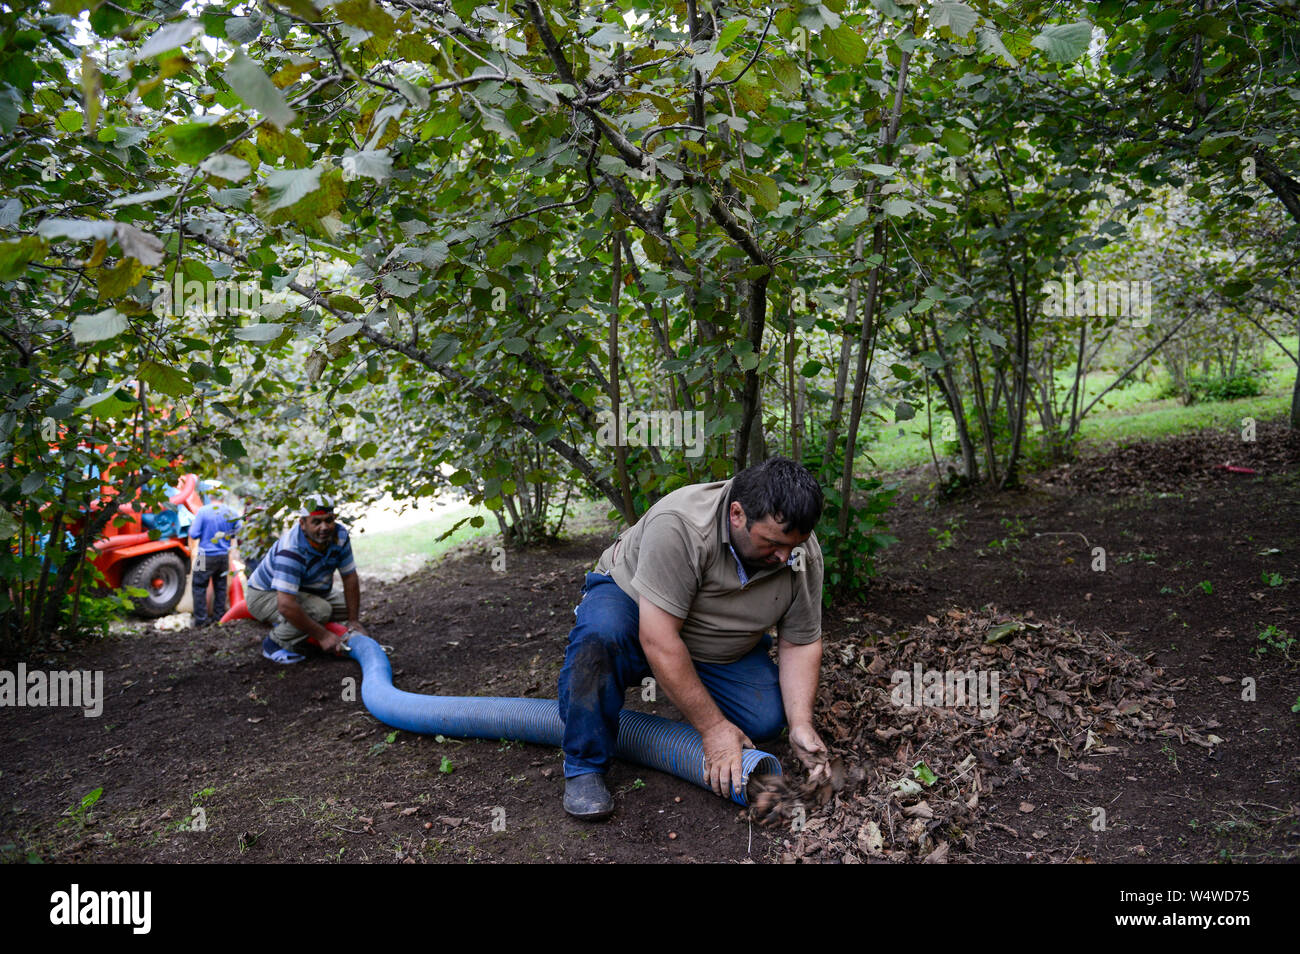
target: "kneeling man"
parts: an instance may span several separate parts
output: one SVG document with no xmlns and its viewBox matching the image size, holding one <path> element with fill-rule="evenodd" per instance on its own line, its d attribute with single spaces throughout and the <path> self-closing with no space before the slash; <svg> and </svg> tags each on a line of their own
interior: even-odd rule
<svg viewBox="0 0 1300 954">
<path fill-rule="evenodd" d="M 336 523 L 333 502 L 319 495 L 309 498 L 300 512 L 300 521 L 274 543 L 249 579 L 246 594 L 247 608 L 253 617 L 274 626 L 263 642 L 263 657 L 282 664 L 301 662 L 305 657 L 297 650 L 312 636 L 325 652 L 335 651 L 344 638 L 325 628 L 324 623 L 346 620 L 347 630 L 365 634 L 360 622 L 360 585 L 346 528 Z M 333 578 L 336 568 L 342 578 L 343 594 L 333 591 Z"/>
<path fill-rule="evenodd" d="M 742 749 L 778 735 L 788 723 L 793 751 L 814 774 L 826 773 L 828 752 L 812 726 L 812 711 L 820 673 L 823 558 L 813 530 L 823 509 L 823 494 L 815 478 L 798 463 L 780 456 L 742 471 L 729 481 L 686 486 L 666 495 L 610 546 L 586 576 L 559 683 L 559 710 L 564 722 L 565 811 L 585 821 L 606 818 L 614 808 L 604 778 L 613 757 L 625 690 L 649 675 L 702 736 L 707 777 L 715 793 L 724 795 L 742 780 Z M 777 627 L 780 666 L 770 662 L 768 630 Z"/>
</svg>

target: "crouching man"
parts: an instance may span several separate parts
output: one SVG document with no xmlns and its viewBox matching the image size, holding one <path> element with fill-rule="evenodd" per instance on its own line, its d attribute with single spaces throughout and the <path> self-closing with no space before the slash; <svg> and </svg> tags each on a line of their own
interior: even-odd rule
<svg viewBox="0 0 1300 954">
<path fill-rule="evenodd" d="M 305 657 L 299 650 L 308 638 L 313 636 L 323 651 L 334 652 L 344 638 L 323 626 L 330 621 L 346 621 L 348 631 L 366 633 L 360 622 L 360 588 L 347 529 L 336 522 L 333 503 L 324 496 L 312 496 L 304 503 L 298 523 L 283 534 L 263 557 L 248 582 L 245 599 L 251 616 L 274 627 L 261 645 L 264 658 L 286 665 L 302 661 Z M 333 576 L 336 568 L 342 579 L 342 593 L 333 590 Z"/>
<path fill-rule="evenodd" d="M 657 685 L 702 736 L 708 783 L 719 796 L 742 782 L 742 749 L 778 735 L 788 723 L 791 748 L 815 776 L 828 772 L 828 751 L 813 728 L 812 711 L 820 673 L 823 557 L 813 531 L 823 509 L 823 494 L 815 478 L 795 461 L 777 457 L 744 470 L 728 481 L 686 486 L 666 495 L 606 549 L 585 581 L 558 686 L 560 714 L 564 721 L 565 810 L 577 819 L 600 820 L 612 813 L 613 802 L 603 779 L 613 757 L 625 690 L 652 673 Z M 770 662 L 768 629 L 777 627 L 779 666 Z"/>
</svg>

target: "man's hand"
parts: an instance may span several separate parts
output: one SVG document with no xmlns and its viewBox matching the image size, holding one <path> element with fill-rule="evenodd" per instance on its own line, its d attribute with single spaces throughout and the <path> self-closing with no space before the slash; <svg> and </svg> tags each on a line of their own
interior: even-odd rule
<svg viewBox="0 0 1300 954">
<path fill-rule="evenodd" d="M 702 735 L 705 762 L 704 766 L 706 778 L 714 793 L 728 798 L 733 782 L 738 789 L 743 778 L 742 748 L 754 748 L 754 744 L 736 725 L 724 719 Z"/>
<path fill-rule="evenodd" d="M 324 651 L 338 653 L 340 644 L 342 644 L 344 638 L 342 634 L 338 634 L 326 628 L 324 635 L 317 638 L 320 648 Z"/>
<path fill-rule="evenodd" d="M 359 620 L 354 618 L 347 621 L 346 626 L 348 630 L 363 635 L 369 635 L 361 624 Z"/>
<path fill-rule="evenodd" d="M 829 751 L 810 724 L 804 724 L 790 728 L 789 737 L 792 750 L 809 771 L 809 782 L 822 782 L 830 779 Z"/>
</svg>

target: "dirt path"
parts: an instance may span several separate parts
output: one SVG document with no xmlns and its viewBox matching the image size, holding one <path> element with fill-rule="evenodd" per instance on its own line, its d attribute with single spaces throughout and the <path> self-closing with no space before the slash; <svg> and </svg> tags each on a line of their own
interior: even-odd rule
<svg viewBox="0 0 1300 954">
<path fill-rule="evenodd" d="M 997 730 L 986 736 L 978 802 L 955 823 L 935 798 L 912 846 L 902 831 L 887 832 L 879 857 L 909 858 L 944 843 L 946 860 L 1194 861 L 1300 858 L 1300 716 L 1289 711 L 1300 692 L 1299 645 L 1286 656 L 1256 637 L 1269 627 L 1300 637 L 1300 457 L 1279 431 L 1261 430 L 1260 476 L 1216 470 L 1229 443 L 1180 441 L 1117 452 L 1033 482 L 1026 492 L 930 505 L 907 497 L 891 515 L 900 544 L 887 552 L 869 604 L 828 611 L 826 676 L 819 716 L 826 725 L 841 687 L 854 686 L 858 705 L 889 691 L 889 671 L 867 675 L 848 668 L 923 635 L 934 646 L 971 637 L 971 620 L 1049 621 L 1094 640 L 1108 637 L 1152 671 L 1172 709 L 1133 716 L 1136 734 L 1082 749 L 1066 724 L 1048 752 L 999 745 Z M 610 777 L 618 811 L 607 825 L 580 825 L 562 814 L 559 750 L 510 743 L 441 741 L 390 730 L 345 696 L 358 668 L 348 661 L 319 658 L 284 669 L 259 658 L 255 625 L 245 622 L 216 631 L 139 632 L 72 653 L 27 660 L 28 668 L 104 670 L 106 699 L 99 719 L 68 709 L 0 709 L 0 854 L 63 861 L 684 861 L 867 860 L 877 853 L 859 827 L 873 810 L 871 782 L 918 758 L 935 767 L 961 763 L 963 745 L 895 707 L 872 708 L 872 740 L 836 744 L 867 776 L 825 807 L 811 806 L 803 831 L 755 826 L 734 806 L 676 779 L 621 763 Z M 606 541 L 589 537 L 554 550 L 508 554 L 508 574 L 492 573 L 490 552 L 474 548 L 400 583 L 366 588 L 366 616 L 381 642 L 391 645 L 396 685 L 427 694 L 552 696 L 581 579 Z M 966 795 L 969 780 L 953 775 L 935 783 Z M 629 704 L 674 717 L 671 706 L 645 706 L 629 692 Z M 83 812 L 70 811 L 97 788 L 103 795 Z M 1035 652 L 1031 631 L 1017 637 L 1027 659 Z M 1106 571 L 1092 570 L 1097 545 L 1106 549 Z M 1009 679 L 1023 677 L 1019 656 L 1006 664 Z M 1161 725 L 1187 726 L 1192 733 L 1158 735 Z M 1255 680 L 1255 701 L 1241 699 L 1246 678 Z M 1097 807 L 1105 810 L 1106 829 L 1094 831 Z M 784 744 L 768 747 L 794 768 Z"/>
</svg>

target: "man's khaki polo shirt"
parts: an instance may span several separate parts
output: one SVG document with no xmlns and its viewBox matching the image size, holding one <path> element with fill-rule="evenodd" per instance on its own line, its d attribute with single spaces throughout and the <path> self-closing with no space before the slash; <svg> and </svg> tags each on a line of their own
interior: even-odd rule
<svg viewBox="0 0 1300 954">
<path fill-rule="evenodd" d="M 731 548 L 726 504 L 732 481 L 685 486 L 665 496 L 603 552 L 594 571 L 611 576 L 617 585 L 635 601 L 642 596 L 671 615 L 685 619 L 680 634 L 693 660 L 711 663 L 734 663 L 753 648 L 774 624 L 780 637 L 794 644 L 809 644 L 821 638 L 821 609 L 823 558 L 815 533 L 802 545 L 802 571 L 788 564 L 755 572 L 743 586 Z"/>
</svg>

